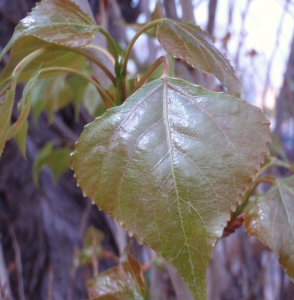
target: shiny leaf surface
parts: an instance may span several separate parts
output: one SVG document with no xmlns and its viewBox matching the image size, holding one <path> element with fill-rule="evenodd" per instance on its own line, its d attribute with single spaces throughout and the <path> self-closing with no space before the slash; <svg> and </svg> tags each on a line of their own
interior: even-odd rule
<svg viewBox="0 0 294 300">
<path fill-rule="evenodd" d="M 294 176 L 277 181 L 265 195 L 258 195 L 251 198 L 251 202 L 246 210 L 245 221 L 245 228 L 248 234 L 256 237 L 277 253 L 280 263 L 291 280 L 294 281 Z"/>
<path fill-rule="evenodd" d="M 88 15 L 82 12 L 80 8 L 73 2 L 69 0 L 43 0 L 42 2 L 38 3 L 31 13 L 18 24 L 10 41 L 0 54 L 0 61 L 3 56 L 17 39 L 23 36 L 33 35 L 45 41 L 71 47 L 81 47 L 91 43 L 99 29 L 99 27 L 93 23 Z"/>
<path fill-rule="evenodd" d="M 235 74 L 234 70 L 226 56 L 219 52 L 214 45 L 209 35 L 199 27 L 191 24 L 184 24 L 168 19 L 164 19 L 161 24 L 157 26 L 157 38 L 165 50 L 167 52 L 171 54 L 176 58 L 182 59 L 192 66 L 204 72 L 214 74 L 221 83 L 226 86 L 230 94 L 240 97 L 241 91 L 241 85 Z"/>
<path fill-rule="evenodd" d="M 90 298 L 90 300 L 101 300 L 105 299 L 110 300 L 144 300 L 144 296 L 146 287 L 145 279 L 140 265 L 133 256 L 129 255 L 127 256 L 125 255 L 117 266 L 104 272 L 100 274 L 89 282 L 88 287 Z"/>
<path fill-rule="evenodd" d="M 243 194 L 255 175 L 268 151 L 267 145 L 270 141 L 269 122 L 264 118 L 259 109 L 238 98 L 219 93 L 212 92 L 182 80 L 166 76 L 149 83 L 130 96 L 123 105 L 110 109 L 85 128 L 77 143 L 72 165 L 78 182 L 85 194 L 123 226 L 127 231 L 141 242 L 154 249 L 178 270 L 196 299 L 205 299 L 205 275 L 212 247 L 221 235 L 231 212 L 240 201 Z"/>
</svg>

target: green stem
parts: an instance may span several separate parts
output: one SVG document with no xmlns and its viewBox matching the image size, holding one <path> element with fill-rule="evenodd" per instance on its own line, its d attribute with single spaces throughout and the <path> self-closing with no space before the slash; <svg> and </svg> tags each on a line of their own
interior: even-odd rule
<svg viewBox="0 0 294 300">
<path fill-rule="evenodd" d="M 113 50 L 114 50 L 115 64 L 116 66 L 118 63 L 118 53 L 117 46 L 114 40 L 110 34 L 103 28 L 101 27 L 99 30 L 100 33 L 104 35 L 112 46 Z"/>
<path fill-rule="evenodd" d="M 21 68 L 21 71 L 30 63 L 36 58 L 41 55 L 46 53 L 47 52 L 52 51 L 56 51 L 61 50 L 74 52 L 82 55 L 92 61 L 100 67 L 109 78 L 116 87 L 116 80 L 114 76 L 112 74 L 99 60 L 89 53 L 81 49 L 77 48 L 73 48 L 65 47 L 61 46 L 57 48 L 55 45 L 49 45 L 51 46 L 44 47 L 37 50 L 33 52 L 26 57 L 17 65 L 12 74 L 13 76 L 17 71 L 18 73 L 18 68 Z"/>
<path fill-rule="evenodd" d="M 153 72 L 157 69 L 159 65 L 163 63 L 164 65 L 164 73 L 169 72 L 165 69 L 168 69 L 168 64 L 167 60 L 165 56 L 161 56 L 155 61 L 141 78 L 138 82 L 134 87 L 131 93 L 132 94 L 136 91 L 143 85 Z"/>
<path fill-rule="evenodd" d="M 45 68 L 40 71 L 40 75 L 41 74 L 53 72 L 65 72 L 75 74 L 80 76 L 84 78 L 88 81 L 92 83 L 104 96 L 108 101 L 111 106 L 115 106 L 115 104 L 111 98 L 99 84 L 91 78 L 90 78 L 84 74 L 76 70 L 70 68 L 62 67 L 51 67 L 49 68 Z"/>
<path fill-rule="evenodd" d="M 162 19 L 157 19 L 159 20 L 155 20 L 143 26 L 134 36 L 131 40 L 127 48 L 124 56 L 123 71 L 123 75 L 125 78 L 127 71 L 127 65 L 131 50 L 134 44 L 141 34 L 145 32 L 149 29 L 154 27 L 158 25 L 162 22 Z"/>
<path fill-rule="evenodd" d="M 109 59 L 114 66 L 115 63 L 115 59 L 112 55 L 112 54 L 102 47 L 101 47 L 97 45 L 91 44 L 84 46 L 84 49 L 91 49 L 96 50 L 102 53 L 109 58 Z"/>
<path fill-rule="evenodd" d="M 292 169 L 292 166 L 289 164 L 279 160 L 275 159 L 271 160 L 268 164 L 264 165 L 256 175 L 256 177 L 260 177 L 266 170 L 272 167 L 283 167 L 287 169 Z"/>
<path fill-rule="evenodd" d="M 242 203 L 239 205 L 238 205 L 234 214 L 234 219 L 239 215 L 242 213 L 248 202 L 250 198 L 253 194 L 256 189 L 260 183 L 265 183 L 273 185 L 275 182 L 274 180 L 270 179 L 263 177 L 265 178 L 258 178 L 253 182 L 252 183 L 250 187 L 245 193 L 242 198 Z"/>
<path fill-rule="evenodd" d="M 96 57 L 86 51 L 83 50 L 78 48 L 64 48 L 64 50 L 75 52 L 84 56 L 93 62 L 101 68 L 103 72 L 107 75 L 115 87 L 117 86 L 116 79 L 113 75 L 104 64 L 99 61 Z M 57 49 L 55 50 L 62 50 L 62 48 L 60 49 L 61 48 Z"/>
</svg>

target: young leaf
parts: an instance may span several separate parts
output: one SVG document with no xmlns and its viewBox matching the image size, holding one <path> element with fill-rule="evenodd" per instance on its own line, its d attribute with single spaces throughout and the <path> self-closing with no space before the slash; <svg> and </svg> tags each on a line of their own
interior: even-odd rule
<svg viewBox="0 0 294 300">
<path fill-rule="evenodd" d="M 12 128 L 12 136 L 13 136 L 18 132 L 25 122 L 26 121 L 29 114 L 31 108 L 33 91 L 39 75 L 40 73 L 38 70 L 34 75 L 28 82 L 25 87 L 23 92 L 23 96 L 19 104 L 20 115 L 19 116 L 16 122 L 12 125 L 11 130 Z"/>
<path fill-rule="evenodd" d="M 164 76 L 145 85 L 129 97 L 123 105 L 108 110 L 105 114 L 86 126 L 77 143 L 72 165 L 78 182 L 85 194 L 95 201 L 97 205 L 120 223 L 129 233 L 167 259 L 180 273 L 196 299 L 205 299 L 205 275 L 212 247 L 221 235 L 231 212 L 240 201 L 243 194 L 255 175 L 268 152 L 267 146 L 270 140 L 269 123 L 257 108 L 240 99 L 220 93 L 215 93 L 182 80 Z"/>
<path fill-rule="evenodd" d="M 49 119 L 49 123 L 53 121 L 54 113 L 69 104 L 73 99 L 73 91 L 70 86 L 66 79 L 66 75 L 59 75 L 61 76 L 43 79 L 38 81 L 36 85 L 36 88 L 33 94 L 33 98 L 32 109 L 34 116 L 34 120 L 36 121 L 39 115 L 44 108 L 48 114 Z"/>
<path fill-rule="evenodd" d="M 7 140 L 10 122 L 13 104 L 14 100 L 14 96 L 15 92 L 11 89 L 6 91 L 6 97 L 0 104 L 0 158 L 3 151 L 6 140 Z"/>
<path fill-rule="evenodd" d="M 65 51 L 66 48 L 61 49 L 60 50 L 61 46 L 56 45 L 52 46 L 57 50 L 51 51 L 37 58 L 27 66 L 20 76 L 18 81 L 25 81 L 29 80 L 36 70 L 40 68 L 41 65 L 44 68 L 55 66 L 64 67 L 69 67 L 75 69 L 79 68 L 85 64 L 85 59 L 81 55 L 69 51 Z M 31 53 L 38 49 L 51 45 L 48 42 L 41 40 L 36 37 L 32 36 L 25 36 L 19 38 L 14 44 L 11 50 L 9 62 L 5 67 L 3 71 L 0 75 L 0 82 L 2 82 L 9 77 L 19 62 Z"/>
<path fill-rule="evenodd" d="M 28 123 L 26 119 L 25 121 L 19 129 L 18 132 L 15 133 L 14 138 L 18 146 L 23 157 L 26 158 L 26 141 L 28 129 Z"/>
<path fill-rule="evenodd" d="M 144 300 L 144 296 L 146 287 L 145 279 L 140 265 L 136 259 L 132 255 L 124 256 L 117 266 L 104 272 L 100 274 L 96 277 L 90 280 L 88 284 L 88 288 L 90 297 L 90 300 Z"/>
<path fill-rule="evenodd" d="M 230 64 L 228 59 L 216 49 L 208 33 L 202 31 L 200 27 L 189 24 L 184 24 L 168 19 L 164 19 L 161 24 L 157 26 L 157 37 L 160 43 L 166 51 L 171 54 L 176 58 L 182 59 L 194 67 L 204 72 L 214 74 L 221 83 L 226 86 L 229 92 L 236 97 L 240 97 L 241 91 L 241 85 L 235 74 L 234 70 Z"/>
<path fill-rule="evenodd" d="M 45 163 L 51 170 L 53 175 L 54 181 L 55 185 L 56 184 L 61 175 L 70 168 L 70 156 L 71 150 L 68 148 L 61 148 L 55 150 L 51 153 L 50 153 L 46 159 Z"/>
<path fill-rule="evenodd" d="M 38 181 L 39 174 L 45 165 L 46 165 L 51 169 L 53 176 L 55 184 L 61 175 L 68 169 L 70 165 L 70 149 L 64 148 L 54 149 L 54 142 L 50 141 L 41 150 L 39 154 L 35 160 L 33 164 L 33 177 L 35 185 L 38 186 L 39 182 Z"/>
<path fill-rule="evenodd" d="M 248 234 L 256 237 L 278 254 L 280 263 L 291 280 L 294 281 L 294 176 L 277 181 L 265 195 L 259 195 L 252 197 L 248 207 L 246 210 L 245 221 L 245 228 Z"/>
<path fill-rule="evenodd" d="M 82 12 L 80 8 L 73 2 L 69 0 L 43 0 L 42 2 L 38 3 L 31 13 L 18 24 L 11 39 L 0 55 L 0 61 L 3 56 L 10 48 L 17 39 L 23 36 L 33 35 L 43 40 L 61 45 L 73 47 L 81 47 L 91 43 L 99 29 L 99 27 L 93 23 L 88 15 Z"/>
</svg>

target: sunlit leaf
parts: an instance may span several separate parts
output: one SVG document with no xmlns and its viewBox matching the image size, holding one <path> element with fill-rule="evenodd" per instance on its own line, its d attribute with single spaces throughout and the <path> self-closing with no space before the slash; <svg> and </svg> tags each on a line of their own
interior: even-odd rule
<svg viewBox="0 0 294 300">
<path fill-rule="evenodd" d="M 248 187 L 268 152 L 267 146 L 270 140 L 269 123 L 257 107 L 252 106 L 242 99 L 209 91 L 185 81 L 166 76 L 148 83 L 128 98 L 123 105 L 110 109 L 103 115 L 87 126 L 78 141 L 73 156 L 73 166 L 77 180 L 86 195 L 122 225 L 129 233 L 167 259 L 180 273 L 196 299 L 205 299 L 205 275 L 212 247 L 221 235 L 232 211 L 240 201 L 243 194 Z"/>
<path fill-rule="evenodd" d="M 0 61 L 3 56 L 10 48 L 17 39 L 24 36 L 33 35 L 43 40 L 61 45 L 73 47 L 81 47 L 91 43 L 99 29 L 99 27 L 92 22 L 90 16 L 82 12 L 79 6 L 78 6 L 73 2 L 69 0 L 43 0 L 42 2 L 38 3 L 31 13 L 18 24 L 11 39 L 0 55 Z"/>
<path fill-rule="evenodd" d="M 246 210 L 245 221 L 245 228 L 248 234 L 256 237 L 278 254 L 280 263 L 291 280 L 294 281 L 294 176 L 277 181 L 265 195 L 259 195 L 252 197 L 248 207 Z"/>
<path fill-rule="evenodd" d="M 88 284 L 88 288 L 90 297 L 90 300 L 144 300 L 144 296 L 146 288 L 145 280 L 140 265 L 133 256 L 129 255 L 122 258 L 119 264 L 115 267 L 104 272 L 100 274 L 96 277 L 90 280 Z"/>
<path fill-rule="evenodd" d="M 239 97 L 241 93 L 241 85 L 235 74 L 234 70 L 226 57 L 216 49 L 208 33 L 204 32 L 200 27 L 189 24 L 184 24 L 168 19 L 164 19 L 161 24 L 157 26 L 157 38 L 165 50 L 176 58 L 182 59 L 194 67 L 204 72 L 214 74 L 221 83 L 226 86 L 230 94 Z"/>
<path fill-rule="evenodd" d="M 21 74 L 18 81 L 25 81 L 29 80 L 32 75 L 41 67 L 45 68 L 55 66 L 65 67 L 69 67 L 75 69 L 79 68 L 85 63 L 85 59 L 81 55 L 74 53 L 70 51 L 64 51 L 68 48 L 63 47 L 63 51 L 60 46 L 51 44 L 45 41 L 41 40 L 36 37 L 32 36 L 25 36 L 18 39 L 14 44 L 11 50 L 9 62 L 5 67 L 3 71 L 0 75 L 0 83 L 6 79 L 10 76 L 14 69 L 20 61 L 33 52 L 38 49 L 51 45 L 55 50 L 44 54 L 33 61 L 29 64 Z M 42 77 L 48 77 L 48 75 L 42 75 Z"/>
</svg>

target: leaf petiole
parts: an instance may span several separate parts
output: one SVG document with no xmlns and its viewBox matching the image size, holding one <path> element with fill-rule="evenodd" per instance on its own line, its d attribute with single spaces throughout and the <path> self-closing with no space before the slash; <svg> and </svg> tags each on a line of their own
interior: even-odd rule
<svg viewBox="0 0 294 300">
<path fill-rule="evenodd" d="M 109 42 L 113 48 L 115 60 L 115 65 L 118 65 L 118 52 L 116 44 L 113 38 L 112 37 L 104 28 L 100 27 L 99 32 L 104 35 Z"/>
<path fill-rule="evenodd" d="M 115 63 L 115 59 L 112 55 L 112 54 L 102 47 L 101 47 L 97 45 L 91 44 L 84 46 L 84 49 L 92 49 L 98 51 L 102 53 L 109 58 L 109 59 L 114 66 Z"/>
<path fill-rule="evenodd" d="M 234 213 L 233 219 L 234 219 L 242 213 L 248 202 L 250 198 L 253 194 L 256 189 L 260 183 L 266 183 L 272 185 L 275 183 L 275 182 L 276 181 L 271 178 L 263 177 L 259 177 L 253 182 L 252 182 L 251 186 L 245 193 L 242 198 L 242 202 L 241 204 L 237 206 L 236 210 Z"/>
<path fill-rule="evenodd" d="M 130 54 L 131 51 L 134 44 L 139 37 L 139 36 L 145 32 L 149 29 L 158 25 L 162 22 L 163 19 L 157 19 L 145 25 L 139 30 L 137 32 L 131 40 L 127 48 L 124 56 L 123 69 L 123 75 L 125 78 L 127 71 L 127 65 Z"/>
<path fill-rule="evenodd" d="M 146 81 L 150 76 L 159 66 L 159 65 L 163 63 L 164 65 L 164 74 L 167 74 L 168 72 L 168 62 L 165 56 L 161 56 L 155 61 L 141 78 L 138 82 L 134 87 L 131 93 L 132 94 L 140 88 Z"/>
<path fill-rule="evenodd" d="M 294 171 L 294 165 L 289 164 L 278 159 L 274 157 L 270 157 L 270 159 L 269 163 L 265 164 L 260 170 L 257 174 L 256 176 L 257 178 L 261 176 L 265 171 L 272 167 L 282 167 Z"/>
<path fill-rule="evenodd" d="M 104 97 L 107 101 L 110 107 L 116 106 L 115 105 L 115 104 L 111 98 L 105 91 L 97 81 L 96 81 L 82 73 L 74 69 L 63 67 L 51 67 L 49 68 L 45 68 L 41 70 L 40 69 L 40 74 L 48 73 L 53 72 L 65 72 L 78 75 L 84 78 L 88 81 L 91 82 Z"/>
</svg>

